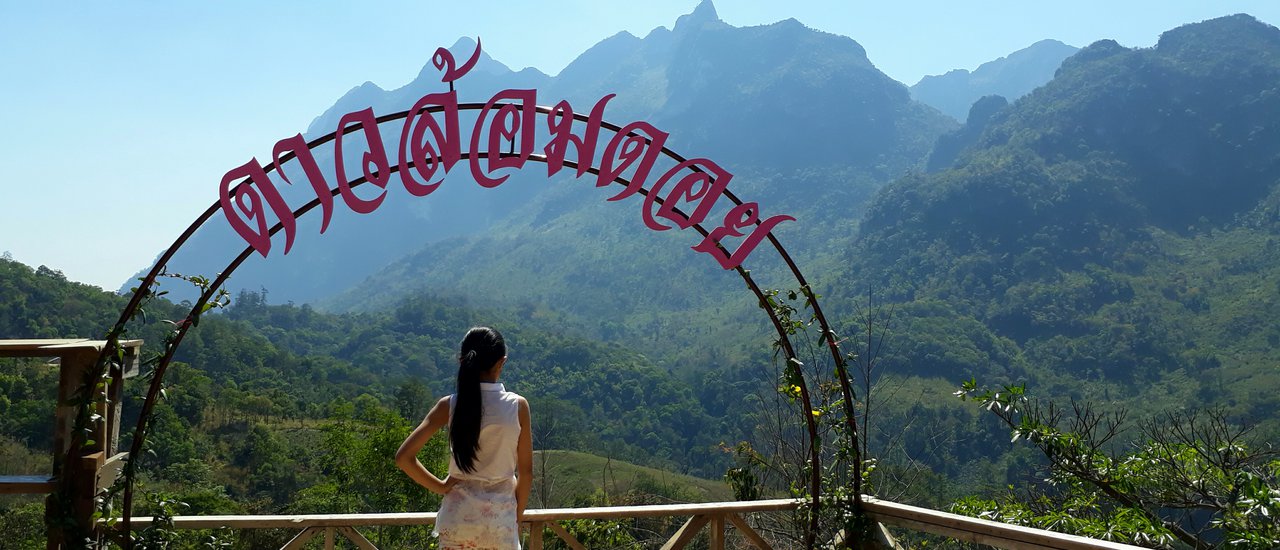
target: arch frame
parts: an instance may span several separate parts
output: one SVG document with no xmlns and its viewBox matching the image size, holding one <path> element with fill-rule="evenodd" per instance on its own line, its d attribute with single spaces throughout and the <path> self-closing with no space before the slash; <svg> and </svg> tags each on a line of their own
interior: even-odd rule
<svg viewBox="0 0 1280 550">
<path fill-rule="evenodd" d="M 787 369 L 793 369 L 799 382 L 801 403 L 808 437 L 810 522 L 805 545 L 815 547 L 818 527 L 818 510 L 822 506 L 820 477 L 822 468 L 812 397 L 788 329 L 748 270 L 738 265 L 733 267 L 759 302 L 777 335 L 776 344 L 784 356 Z M 806 278 L 776 235 L 767 231 L 765 239 L 784 262 L 810 306 L 836 368 L 842 396 L 845 427 L 853 454 L 853 502 L 847 503 L 857 510 L 861 507 L 862 460 L 854 408 L 855 395 L 849 378 L 846 360 L 838 339 Z M 251 245 L 241 250 L 213 280 L 205 285 L 186 318 L 176 324 L 164 344 L 164 349 L 155 363 L 150 383 L 134 433 L 129 456 L 139 456 L 146 436 L 149 420 L 161 393 L 163 377 L 188 331 L 197 325 L 200 315 L 211 307 L 210 303 L 226 281 L 256 249 Z M 105 345 L 97 361 L 98 376 L 119 356 L 121 336 L 144 302 L 155 296 L 154 287 L 174 256 L 223 206 L 216 201 L 195 219 L 156 260 L 133 293 L 116 322 L 107 333 Z M 127 535 L 130 528 L 136 466 L 131 459 L 125 467 L 121 527 Z M 363 128 L 358 125 L 343 127 L 305 143 L 310 151 Z M 496 107 L 500 109 L 511 107 L 523 113 L 527 106 L 519 103 L 458 103 L 458 111 L 473 111 Z M 445 107 L 434 106 L 415 113 L 410 110 L 375 117 L 376 125 L 404 119 L 412 115 L 441 112 Z M 365 176 L 339 183 L 329 189 L 329 200 L 340 195 L 342 187 L 355 188 L 369 182 Z M 296 153 L 292 151 L 263 167 L 266 172 L 279 172 L 284 164 L 297 159 Z M 323 197 L 318 197 L 291 211 L 296 220 L 321 205 Z M 679 164 L 689 160 L 664 145 L 660 154 Z M 599 126 L 617 134 L 626 128 L 597 118 Z M 84 426 L 90 422 L 87 403 L 77 418 L 77 425 Z M 711 233 L 700 221 L 690 226 L 706 239 Z M 738 207 L 745 203 L 726 188 L 723 196 Z M 489 155 L 489 151 L 462 151 L 462 159 Z M 285 228 L 284 220 L 279 220 L 268 231 L 269 238 Z M 526 154 L 524 158 L 539 163 L 548 163 L 546 155 Z M 592 123 L 591 116 L 574 112 L 573 122 Z M 536 114 L 550 115 L 556 107 L 534 106 Z M 84 431 L 74 430 L 69 459 L 78 447 L 74 440 Z M 564 167 L 579 169 L 578 160 L 563 159 Z M 611 183 L 630 186 L 631 182 L 619 175 Z M 641 186 L 637 193 L 649 197 L 654 188 Z M 232 192 L 251 183 L 246 177 L 232 188 Z M 625 135 L 641 137 L 651 146 L 652 139 L 633 131 Z M 601 168 L 588 165 L 586 172 L 598 176 Z M 500 152 L 498 157 L 507 158 L 517 156 L 514 152 Z M 61 482 L 65 484 L 77 482 L 73 473 Z M 400 165 L 391 165 L 388 170 L 398 174 Z M 651 200 L 660 205 L 664 204 L 662 198 L 654 196 Z M 715 246 L 727 255 L 728 251 L 717 241 Z M 126 536 L 126 547 L 132 547 L 132 536 Z M 672 205 L 672 210 L 686 216 Z M 411 161 L 406 166 L 416 168 Z M 510 143 L 515 146 L 514 135 Z"/>
</svg>

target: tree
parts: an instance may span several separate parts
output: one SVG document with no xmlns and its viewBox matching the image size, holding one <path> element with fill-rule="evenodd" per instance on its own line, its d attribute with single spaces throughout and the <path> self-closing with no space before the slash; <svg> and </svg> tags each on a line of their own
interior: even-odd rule
<svg viewBox="0 0 1280 550">
<path fill-rule="evenodd" d="M 395 391 L 395 408 L 401 417 L 411 422 L 419 422 L 425 417 L 428 407 L 432 405 L 430 389 L 418 378 L 409 378 L 400 384 Z"/>
<path fill-rule="evenodd" d="M 1009 427 L 1014 441 L 1023 440 L 1041 450 L 1048 460 L 1049 476 L 1044 486 L 1030 488 L 1026 495 L 1007 494 L 1002 501 L 965 498 L 952 509 L 959 513 L 1153 547 L 1228 548 L 1274 548 L 1280 545 L 1280 462 L 1275 449 L 1252 442 L 1249 428 L 1233 424 L 1222 410 L 1173 411 L 1139 422 L 1140 437 L 1127 452 L 1116 452 L 1126 417 L 1124 409 L 1100 410 L 1091 404 L 1073 401 L 1069 409 L 1027 398 L 1025 386 L 1004 386 L 1001 390 L 980 389 L 972 379 L 955 394 L 964 399 L 974 399 Z"/>
</svg>

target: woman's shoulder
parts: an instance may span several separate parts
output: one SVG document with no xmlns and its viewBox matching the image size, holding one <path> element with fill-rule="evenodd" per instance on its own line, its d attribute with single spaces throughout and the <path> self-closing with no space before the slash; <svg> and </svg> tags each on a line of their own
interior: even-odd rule
<svg viewBox="0 0 1280 550">
<path fill-rule="evenodd" d="M 501 400 L 517 404 L 523 407 L 527 407 L 528 405 L 526 398 L 519 394 L 514 392 L 504 391 L 501 395 Z"/>
</svg>

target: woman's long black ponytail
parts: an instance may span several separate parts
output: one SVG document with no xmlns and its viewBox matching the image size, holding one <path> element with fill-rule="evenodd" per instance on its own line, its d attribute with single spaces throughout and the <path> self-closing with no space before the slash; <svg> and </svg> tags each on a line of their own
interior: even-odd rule
<svg viewBox="0 0 1280 550">
<path fill-rule="evenodd" d="M 453 412 L 451 417 L 449 434 L 454 461 L 461 470 L 469 473 L 475 471 L 475 459 L 479 449 L 479 439 L 483 410 L 480 392 L 480 376 L 492 369 L 499 360 L 506 356 L 505 342 L 499 331 L 486 327 L 476 327 L 469 330 L 461 344 Z"/>
</svg>

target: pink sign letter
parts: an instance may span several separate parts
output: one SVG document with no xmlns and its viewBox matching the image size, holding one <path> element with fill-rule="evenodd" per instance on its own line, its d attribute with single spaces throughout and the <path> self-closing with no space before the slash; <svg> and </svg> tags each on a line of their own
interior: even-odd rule
<svg viewBox="0 0 1280 550">
<path fill-rule="evenodd" d="M 390 167 L 372 108 L 346 114 L 340 120 L 337 131 L 334 148 L 335 166 L 340 193 L 348 206 L 357 213 L 366 214 L 375 211 L 386 196 L 385 188 L 390 178 Z M 343 145 L 346 127 L 354 122 L 365 134 L 369 150 L 363 154 L 361 166 L 365 180 L 383 190 L 376 198 L 369 200 L 362 199 L 354 194 L 346 177 Z"/>
<path fill-rule="evenodd" d="M 521 168 L 534 149 L 536 104 L 536 90 L 519 90 L 509 89 L 496 93 L 481 111 L 471 135 L 469 156 L 471 171 L 477 183 L 484 187 L 491 188 L 501 184 L 510 176 L 506 175 L 495 178 L 488 177 L 488 173 L 501 168 Z M 482 135 L 486 135 L 484 127 L 490 113 L 503 100 L 516 100 L 520 103 L 502 103 L 487 130 L 487 151 L 481 151 L 479 146 Z M 487 167 L 482 168 L 480 156 L 482 152 L 486 155 Z M 515 138 L 520 137 L 519 154 L 515 153 Z M 510 155 L 504 158 L 503 151 L 510 144 Z"/>
<path fill-rule="evenodd" d="M 261 256 L 266 257 L 271 247 L 270 236 L 267 224 L 264 199 L 281 223 L 286 235 L 286 243 L 285 254 L 289 253 L 293 240 L 296 221 L 288 206 L 257 160 L 254 158 L 245 164 L 229 171 L 224 175 L 220 185 L 220 201 L 223 212 L 235 231 L 251 245 Z M 235 187 L 233 201 L 231 183 L 243 178 L 246 180 Z M 244 218 L 256 223 L 256 228 L 251 227 Z"/>
<path fill-rule="evenodd" d="M 794 217 L 783 215 L 770 217 L 759 224 L 743 240 L 736 251 L 731 254 L 726 253 L 721 240 L 728 236 L 743 237 L 743 230 L 757 223 L 759 210 L 758 204 L 753 201 L 736 206 L 727 213 L 722 226 L 713 230 L 699 244 L 692 247 L 693 250 L 710 254 L 725 269 L 737 268 L 775 226 L 785 221 L 794 221 Z"/>
<path fill-rule="evenodd" d="M 275 146 L 273 152 L 273 161 L 281 178 L 291 186 L 293 182 L 289 178 L 283 168 L 283 157 L 289 153 L 293 153 L 321 204 L 322 212 L 322 221 L 320 233 L 324 233 L 331 219 L 333 208 L 333 197 L 326 180 L 305 140 L 302 135 L 298 135 L 280 140 Z"/>
<path fill-rule="evenodd" d="M 440 167 L 446 173 L 461 158 L 457 98 L 456 92 L 452 92 L 428 94 L 417 101 L 407 115 L 401 135 L 399 154 L 399 174 L 406 189 L 414 196 L 423 197 L 435 191 L 443 181 L 443 173 L 440 180 L 429 183 L 420 183 L 413 177 L 413 170 L 428 182 Z M 444 129 L 429 110 L 433 106 L 441 107 L 444 118 Z M 429 129 L 436 145 L 424 139 Z"/>
<path fill-rule="evenodd" d="M 723 194 L 733 176 L 711 160 L 701 158 L 684 161 L 672 168 L 658 180 L 646 196 L 642 215 L 646 226 L 656 231 L 663 231 L 671 228 L 658 222 L 654 216 L 661 217 L 676 223 L 680 228 L 685 229 L 703 221 L 710 212 L 716 202 Z M 693 169 L 675 183 L 663 199 L 662 205 L 654 212 L 653 207 L 660 192 L 664 187 L 676 174 L 685 169 Z M 699 201 L 687 218 L 675 209 L 680 202 L 692 202 Z"/>
<path fill-rule="evenodd" d="M 580 177 L 588 171 L 594 160 L 594 154 L 603 118 L 603 113 L 606 105 L 616 94 L 609 94 L 599 100 L 593 108 L 582 137 L 573 134 L 574 113 L 568 101 L 562 101 L 555 106 L 547 116 L 547 122 L 552 138 L 544 148 L 547 159 L 549 177 L 562 170 L 569 145 L 573 145 L 577 154 L 575 161 L 577 165 L 576 177 Z"/>
<path fill-rule="evenodd" d="M 669 134 L 659 130 L 648 123 L 638 121 L 621 128 L 608 143 L 603 154 L 597 183 L 597 187 L 607 186 L 623 175 L 628 168 L 636 163 L 636 168 L 629 179 L 627 188 L 607 200 L 616 201 L 630 196 L 642 188 L 647 177 L 663 148 L 665 141 Z"/>
</svg>

